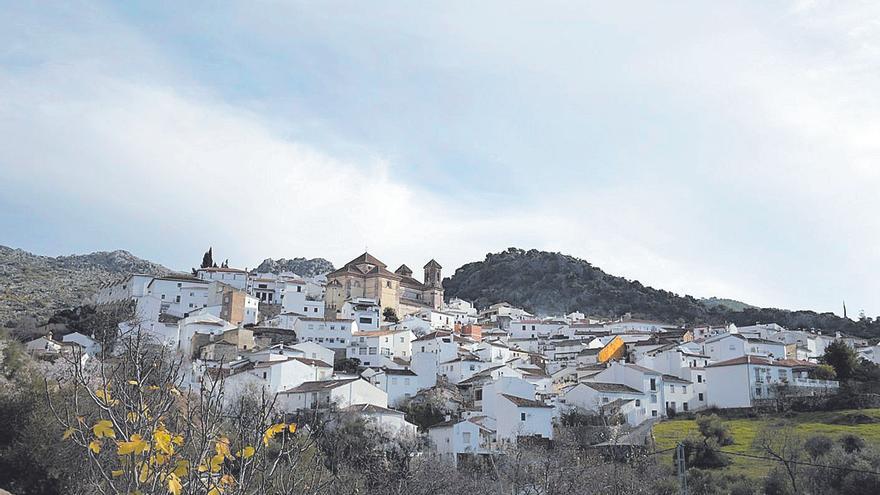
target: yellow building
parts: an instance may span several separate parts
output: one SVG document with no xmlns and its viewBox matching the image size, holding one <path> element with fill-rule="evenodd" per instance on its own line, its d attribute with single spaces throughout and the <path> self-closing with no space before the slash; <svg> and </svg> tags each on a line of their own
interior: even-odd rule
<svg viewBox="0 0 880 495">
<path fill-rule="evenodd" d="M 439 309 L 443 301 L 441 266 L 433 259 L 424 266 L 424 283 L 412 278 L 412 270 L 403 264 L 393 272 L 389 271 L 386 265 L 368 253 L 364 253 L 328 275 L 325 296 L 325 314 L 329 316 L 340 310 L 345 302 L 357 298 L 375 299 L 382 308 L 393 308 L 399 317 L 427 308 Z"/>
</svg>

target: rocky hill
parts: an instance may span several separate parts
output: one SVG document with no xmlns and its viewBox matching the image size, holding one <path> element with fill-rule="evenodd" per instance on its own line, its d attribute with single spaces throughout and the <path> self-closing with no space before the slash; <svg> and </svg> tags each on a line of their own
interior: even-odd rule
<svg viewBox="0 0 880 495">
<path fill-rule="evenodd" d="M 165 274 L 172 272 L 165 267 L 137 257 L 126 251 L 98 252 L 82 255 L 51 257 L 36 255 L 23 250 L 0 246 L 0 325 L 12 326 L 10 322 L 24 318 L 33 318 L 41 322 L 60 310 L 79 305 L 96 292 L 102 284 L 130 273 Z"/>
<path fill-rule="evenodd" d="M 806 310 L 798 311 L 770 308 L 758 308 L 738 301 L 717 298 L 699 299 L 645 286 L 638 281 L 610 275 L 586 261 L 575 257 L 557 253 L 511 248 L 503 252 L 487 254 L 485 260 L 466 264 L 455 271 L 451 277 L 444 280 L 446 298 L 459 297 L 471 301 L 479 307 L 505 301 L 540 315 L 561 314 L 576 310 L 601 316 L 616 317 L 629 313 L 634 317 L 653 319 L 682 324 L 715 324 L 729 322 L 742 326 L 763 322 L 775 322 L 789 328 L 819 329 L 829 333 L 837 331 L 870 338 L 880 337 L 880 320 L 867 319 L 856 321 L 839 317 L 831 313 L 818 313 Z"/>
<path fill-rule="evenodd" d="M 307 259 L 302 257 L 298 257 L 290 259 L 281 258 L 276 260 L 271 258 L 266 259 L 255 269 L 250 273 L 272 273 L 279 274 L 283 272 L 292 272 L 304 277 L 312 277 L 328 273 L 334 271 L 335 269 L 332 263 L 326 259 L 320 258 Z"/>
</svg>

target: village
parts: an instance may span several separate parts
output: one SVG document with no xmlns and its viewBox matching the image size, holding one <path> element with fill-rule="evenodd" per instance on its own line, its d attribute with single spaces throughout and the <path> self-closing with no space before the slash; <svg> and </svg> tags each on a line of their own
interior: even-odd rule
<svg viewBox="0 0 880 495">
<path fill-rule="evenodd" d="M 441 265 L 433 259 L 425 263 L 420 281 L 405 264 L 394 270 L 367 252 L 329 274 L 306 278 L 293 273 L 255 273 L 226 266 L 195 269 L 192 275 L 155 276 L 132 274 L 102 287 L 93 300 L 99 311 L 131 306 L 135 318 L 120 324 L 119 335 L 140 332 L 176 354 L 185 365 L 187 383 L 196 391 L 210 380 L 223 380 L 226 401 L 258 390 L 275 398 L 274 407 L 281 414 L 343 410 L 364 416 L 390 435 L 427 435 L 430 453 L 456 464 L 466 458 L 503 453 L 505 447 L 525 441 L 552 442 L 559 419 L 572 412 L 616 420 L 631 432 L 649 432 L 653 422 L 706 409 L 746 409 L 772 406 L 779 397 L 821 397 L 836 392 L 840 383 L 818 373 L 820 357 L 832 342 L 843 341 L 867 361 L 880 362 L 880 347 L 847 335 L 791 330 L 770 322 L 738 327 L 734 325 L 684 327 L 625 316 L 612 319 L 580 313 L 540 317 L 501 301 L 481 309 L 460 298 L 445 300 Z M 50 333 L 24 344 L 35 355 L 68 354 L 83 360 L 100 359 L 103 345 L 92 336 L 75 331 L 57 339 Z M 407 420 L 403 408 L 430 395 L 446 397 L 446 415 L 421 428 Z M 650 435 L 630 435 L 626 441 L 634 445 L 647 444 Z"/>
</svg>

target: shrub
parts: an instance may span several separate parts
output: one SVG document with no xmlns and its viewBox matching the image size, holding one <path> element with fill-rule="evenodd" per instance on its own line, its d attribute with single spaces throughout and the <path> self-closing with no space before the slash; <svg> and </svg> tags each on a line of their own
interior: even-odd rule
<svg viewBox="0 0 880 495">
<path fill-rule="evenodd" d="M 860 437 L 853 434 L 846 434 L 839 438 L 839 442 L 844 450 L 848 453 L 860 452 L 865 446 L 865 441 Z"/>
<path fill-rule="evenodd" d="M 833 440 L 823 435 L 815 435 L 806 439 L 804 443 L 804 448 L 814 460 L 824 456 L 834 447 Z"/>
</svg>

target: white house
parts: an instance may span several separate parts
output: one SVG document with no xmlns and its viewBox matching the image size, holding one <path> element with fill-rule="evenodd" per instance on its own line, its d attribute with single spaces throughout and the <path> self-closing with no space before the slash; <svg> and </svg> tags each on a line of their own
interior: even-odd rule
<svg viewBox="0 0 880 495">
<path fill-rule="evenodd" d="M 291 411 L 314 409 L 323 409 L 333 406 L 343 409 L 356 404 L 369 404 L 388 408 L 388 398 L 386 393 L 365 380 L 358 377 L 353 378 L 334 380 L 312 381 L 306 382 L 292 389 L 278 393 L 278 405 L 282 410 Z"/>
<path fill-rule="evenodd" d="M 545 321 L 533 319 L 518 320 L 520 321 L 511 322 L 508 332 L 512 338 L 529 338 L 548 337 L 563 334 L 568 326 L 565 322 L 551 321 Z"/>
<path fill-rule="evenodd" d="M 382 390 L 388 395 L 388 403 L 393 406 L 416 395 L 420 389 L 420 382 L 418 376 L 413 371 L 406 369 L 383 368 L 379 369 L 368 368 L 360 375 L 377 387 Z"/>
<path fill-rule="evenodd" d="M 759 356 L 745 355 L 733 359 L 711 364 L 705 369 L 709 386 L 707 401 L 709 406 L 724 408 L 753 407 L 759 400 L 775 398 L 780 386 L 785 386 L 791 393 L 813 395 L 825 394 L 835 391 L 839 386 L 838 381 L 808 379 L 809 363 L 792 362 L 787 360 L 775 361 Z"/>
<path fill-rule="evenodd" d="M 494 426 L 494 421 L 490 420 L 484 416 L 475 416 L 465 419 L 458 419 L 450 420 L 431 426 L 428 430 L 428 435 L 434 452 L 442 459 L 453 464 L 457 465 L 461 457 L 467 455 L 487 455 L 497 452 L 496 437 Z"/>
<path fill-rule="evenodd" d="M 335 355 L 334 351 L 314 342 L 308 341 L 306 342 L 300 342 L 288 347 L 295 352 L 302 353 L 302 357 L 313 359 L 327 363 L 333 364 L 335 359 Z"/>
<path fill-rule="evenodd" d="M 299 342 L 314 342 L 329 349 L 338 350 L 343 354 L 348 350 L 351 343 L 353 333 L 359 330 L 356 321 L 344 319 L 329 319 L 306 317 L 296 317 L 293 328 Z"/>
<path fill-rule="evenodd" d="M 274 394 L 292 389 L 306 382 L 326 380 L 332 376 L 333 369 L 331 364 L 316 360 L 299 357 L 288 357 L 283 359 L 272 359 L 254 363 L 250 366 L 240 368 L 237 372 L 225 378 L 224 385 L 228 399 L 232 400 L 251 390 L 257 392 L 262 390 L 269 394 Z"/>
<path fill-rule="evenodd" d="M 501 400 L 497 400 L 495 413 L 496 425 L 496 439 L 502 443 L 516 443 L 519 437 L 540 437 L 550 440 L 554 437 L 552 424 L 553 414 L 553 407 L 536 400 L 508 394 L 501 394 Z"/>
<path fill-rule="evenodd" d="M 623 384 L 640 391 L 646 395 L 645 412 L 650 417 L 661 417 L 665 415 L 664 400 L 663 373 L 636 365 L 617 362 L 611 362 L 607 368 L 587 379 L 586 381 Z"/>
<path fill-rule="evenodd" d="M 378 330 L 382 322 L 382 308 L 375 299 L 369 298 L 354 298 L 344 302 L 342 306 L 338 311 L 338 317 L 349 319 L 357 321 L 359 330 L 364 331 Z"/>
<path fill-rule="evenodd" d="M 671 329 L 676 329 L 675 325 L 658 321 L 644 320 L 628 318 L 624 318 L 623 320 L 605 324 L 604 329 L 612 334 L 629 333 L 657 333 L 664 332 Z"/>
<path fill-rule="evenodd" d="M 192 348 L 192 337 L 196 334 L 205 334 L 214 336 L 219 335 L 231 329 L 238 327 L 216 316 L 205 313 L 198 313 L 182 319 L 177 322 L 177 331 L 176 335 L 170 335 L 156 336 L 167 345 L 176 345 L 177 347 L 184 356 L 192 356 L 195 349 Z"/>
<path fill-rule="evenodd" d="M 493 364 L 482 361 L 477 357 L 472 355 L 464 355 L 445 362 L 440 363 L 439 367 L 438 374 L 446 377 L 450 383 L 458 383 L 471 377 L 475 374 L 491 366 Z"/>
<path fill-rule="evenodd" d="M 378 330 L 376 331 L 359 331 L 351 335 L 351 342 L 347 352 L 347 358 L 358 358 L 363 366 L 379 366 L 382 362 L 379 357 L 410 359 L 414 334 L 408 330 Z"/>
<path fill-rule="evenodd" d="M 575 409 L 605 414 L 607 413 L 607 406 L 618 401 L 632 401 L 633 408 L 629 408 L 625 416 L 627 423 L 634 426 L 642 423 L 647 418 L 645 404 L 647 396 L 641 391 L 624 384 L 618 383 L 594 382 L 582 382 L 564 389 L 557 401 L 560 412 L 565 412 Z"/>
<path fill-rule="evenodd" d="M 202 280 L 209 282 L 217 281 L 233 287 L 239 290 L 246 291 L 248 287 L 248 275 L 247 271 L 238 269 L 218 267 L 219 268 L 201 268 L 197 270 L 196 277 Z"/>
<path fill-rule="evenodd" d="M 403 412 L 387 408 L 372 404 L 355 404 L 346 408 L 345 411 L 362 416 L 382 430 L 394 436 L 415 436 L 418 432 L 417 426 L 405 420 L 405 415 Z"/>
<path fill-rule="evenodd" d="M 785 343 L 758 338 L 749 338 L 737 333 L 728 333 L 707 338 L 703 343 L 704 353 L 713 361 L 724 361 L 746 355 L 751 355 L 767 357 L 774 359 L 786 359 Z"/>
<path fill-rule="evenodd" d="M 62 342 L 67 343 L 74 343 L 81 346 L 86 354 L 90 356 L 94 356 L 100 353 L 103 345 L 91 337 L 78 332 L 72 332 L 74 333 L 67 334 L 62 337 Z"/>
</svg>

